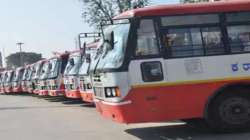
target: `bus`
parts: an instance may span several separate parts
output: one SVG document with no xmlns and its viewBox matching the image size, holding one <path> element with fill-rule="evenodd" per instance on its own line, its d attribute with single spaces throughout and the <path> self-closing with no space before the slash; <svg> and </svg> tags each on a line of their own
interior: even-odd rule
<svg viewBox="0 0 250 140">
<path fill-rule="evenodd" d="M 28 92 L 27 81 L 28 76 L 30 69 L 30 65 L 27 65 L 23 68 L 25 68 L 24 71 L 22 78 L 21 84 L 22 90 L 24 93 Z"/>
<path fill-rule="evenodd" d="M 96 109 L 105 117 L 121 123 L 161 122 L 175 120 L 200 120 L 216 131 L 235 131 L 245 129 L 250 127 L 250 76 L 249 72 L 250 68 L 250 1 L 240 1 L 217 2 L 192 4 L 163 5 L 141 8 L 125 12 L 115 17 L 112 23 L 105 26 L 102 47 L 94 61 L 94 65 L 91 70 L 92 80 L 94 88 Z"/>
<path fill-rule="evenodd" d="M 6 75 L 6 79 L 4 83 L 4 87 L 5 93 L 12 93 L 12 81 L 14 73 L 14 71 L 12 70 L 8 70 L 10 71 L 7 71 Z"/>
<path fill-rule="evenodd" d="M 4 94 L 4 81 L 5 71 L 4 71 L 0 73 L 0 94 Z"/>
<path fill-rule="evenodd" d="M 96 43 L 99 39 L 101 34 L 100 33 L 96 33 L 92 32 L 94 33 L 81 33 L 78 35 L 79 47 L 80 49 L 77 51 L 71 53 L 70 56 L 68 63 L 66 67 L 64 79 L 65 83 L 66 91 L 66 96 L 69 98 L 81 99 L 82 97 L 83 101 L 85 101 L 82 95 L 83 95 L 84 89 L 84 85 L 86 85 L 82 82 L 84 81 L 83 76 L 86 73 L 82 73 L 89 69 L 88 64 L 91 62 L 87 62 L 86 64 L 86 59 L 93 50 L 95 50 L 96 46 Z M 88 43 L 84 42 L 82 45 L 82 39 L 86 39 L 85 41 L 87 40 L 91 43 Z M 95 40 L 91 41 L 89 40 L 91 38 Z M 84 96 L 85 97 L 87 97 L 88 96 Z"/>
<path fill-rule="evenodd" d="M 80 50 L 78 50 L 71 52 L 70 53 L 67 65 L 66 66 L 64 73 L 65 93 L 65 96 L 69 98 L 77 99 L 81 99 L 79 87 L 79 84 L 77 80 L 78 76 L 79 69 L 82 63 L 83 52 L 81 48 Z"/>
<path fill-rule="evenodd" d="M 22 93 L 22 91 L 21 80 L 24 72 L 24 68 L 22 67 L 20 67 L 15 70 L 12 82 L 13 89 L 13 93 Z"/>
<path fill-rule="evenodd" d="M 27 80 L 27 92 L 29 93 L 33 93 L 34 88 L 33 79 L 35 75 L 35 71 L 36 63 L 30 65 L 30 69 Z"/>
<path fill-rule="evenodd" d="M 35 68 L 34 77 L 32 79 L 33 89 L 34 87 L 33 92 L 35 94 L 39 94 L 39 77 L 40 77 L 43 65 L 46 61 L 47 60 L 41 60 L 37 62 L 36 61 Z"/>
<path fill-rule="evenodd" d="M 51 96 L 64 96 L 65 94 L 65 87 L 63 79 L 63 74 L 68 61 L 69 56 L 69 52 L 66 52 L 62 53 L 55 53 L 55 57 L 51 58 L 50 61 L 50 71 L 48 76 L 47 81 L 48 94 Z"/>
<path fill-rule="evenodd" d="M 51 67 L 50 61 L 49 60 L 45 60 L 42 66 L 40 74 L 38 81 L 39 82 L 38 87 L 38 95 L 41 96 L 47 96 L 48 94 L 47 81 L 46 81 L 48 77 Z"/>
<path fill-rule="evenodd" d="M 83 101 L 89 103 L 93 103 L 93 88 L 90 76 L 89 71 L 90 68 L 92 63 L 91 61 L 95 54 L 96 54 L 98 46 L 100 41 L 99 40 L 95 40 L 95 41 L 91 43 L 86 46 L 85 57 L 82 58 L 82 64 L 79 71 L 79 75 L 78 80 L 80 84 L 80 93 Z"/>
</svg>

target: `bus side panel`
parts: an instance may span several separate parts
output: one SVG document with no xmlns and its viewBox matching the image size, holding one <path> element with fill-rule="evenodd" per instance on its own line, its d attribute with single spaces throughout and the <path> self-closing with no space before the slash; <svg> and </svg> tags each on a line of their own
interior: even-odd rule
<svg viewBox="0 0 250 140">
<path fill-rule="evenodd" d="M 124 102 L 131 101 L 131 104 L 118 105 L 114 105 L 106 104 L 101 101 L 97 101 L 96 104 L 97 109 L 104 117 L 109 118 L 117 122 L 124 123 L 131 123 L 152 122 L 156 122 L 176 120 L 181 119 L 202 118 L 204 114 L 206 104 L 210 96 L 211 96 L 220 88 L 227 84 L 233 83 L 238 81 L 230 80 L 232 81 L 210 81 L 206 83 L 192 84 L 187 84 L 167 86 L 143 87 L 135 88 L 131 89 L 128 95 L 124 100 Z M 249 80 L 239 80 L 242 82 L 250 82 Z"/>
</svg>

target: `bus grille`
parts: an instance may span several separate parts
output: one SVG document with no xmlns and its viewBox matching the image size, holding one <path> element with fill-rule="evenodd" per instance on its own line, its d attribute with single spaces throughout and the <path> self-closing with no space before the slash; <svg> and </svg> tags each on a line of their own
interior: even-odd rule
<svg viewBox="0 0 250 140">
<path fill-rule="evenodd" d="M 95 87 L 94 89 L 94 93 L 96 97 L 104 98 L 104 88 L 102 87 Z"/>
</svg>

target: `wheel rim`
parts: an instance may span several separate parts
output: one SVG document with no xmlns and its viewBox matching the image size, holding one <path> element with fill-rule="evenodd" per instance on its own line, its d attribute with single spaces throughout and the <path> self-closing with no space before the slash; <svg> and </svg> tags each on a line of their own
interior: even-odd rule
<svg viewBox="0 0 250 140">
<path fill-rule="evenodd" d="M 230 98 L 222 102 L 219 108 L 220 116 L 222 120 L 229 124 L 235 124 L 235 125 L 239 124 L 243 124 L 250 121 L 250 104 L 249 100 L 241 97 L 232 97 L 234 98 Z"/>
</svg>

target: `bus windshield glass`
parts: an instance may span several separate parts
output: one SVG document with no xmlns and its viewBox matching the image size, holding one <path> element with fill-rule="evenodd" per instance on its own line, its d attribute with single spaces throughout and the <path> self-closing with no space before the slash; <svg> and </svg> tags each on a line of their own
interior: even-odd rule
<svg viewBox="0 0 250 140">
<path fill-rule="evenodd" d="M 50 69 L 49 73 L 48 78 L 54 78 L 58 76 L 60 63 L 61 63 L 60 59 L 57 58 L 55 59 L 50 60 L 50 64 L 49 68 L 50 66 L 49 70 Z"/>
<path fill-rule="evenodd" d="M 22 72 L 24 71 L 20 70 L 16 70 L 15 74 L 14 72 L 13 81 L 15 82 L 19 81 L 22 75 Z"/>
<path fill-rule="evenodd" d="M 8 75 L 6 81 L 6 82 L 10 82 L 12 78 L 13 74 L 13 72 L 8 72 L 7 75 Z"/>
<path fill-rule="evenodd" d="M 48 76 L 49 72 L 49 62 L 48 62 L 44 63 L 44 64 L 41 71 L 40 78 L 41 80 L 45 80 Z"/>
<path fill-rule="evenodd" d="M 31 67 L 28 72 L 27 79 L 28 80 L 30 80 L 32 78 L 33 68 L 34 67 Z"/>
<path fill-rule="evenodd" d="M 77 75 L 79 71 L 79 69 L 81 65 L 81 54 L 76 55 L 75 53 L 74 55 L 70 56 L 70 57 L 65 70 L 65 75 Z"/>
<path fill-rule="evenodd" d="M 90 61 L 94 60 L 94 54 L 96 54 L 97 50 L 96 48 L 88 48 L 88 50 L 86 50 L 86 56 L 82 58 L 82 63 L 79 71 L 79 75 L 88 75 L 88 74 L 90 67 L 90 66 L 92 62 Z M 90 58 L 87 58 L 87 56 L 88 54 L 89 55 L 88 57 Z M 88 59 L 90 60 L 87 60 Z"/>
<path fill-rule="evenodd" d="M 39 77 L 42 66 L 42 63 L 38 63 L 37 65 L 36 63 L 35 70 L 35 74 L 34 79 L 38 79 Z"/>
<path fill-rule="evenodd" d="M 25 68 L 22 78 L 22 80 L 26 80 L 28 72 L 28 68 Z"/>
<path fill-rule="evenodd" d="M 119 68 L 122 64 L 124 59 L 125 51 L 127 43 L 130 28 L 130 24 L 128 23 L 124 23 L 120 24 L 110 25 L 104 30 L 104 38 L 101 57 L 99 61 L 97 66 L 97 70 L 102 69 L 110 69 Z"/>
</svg>

